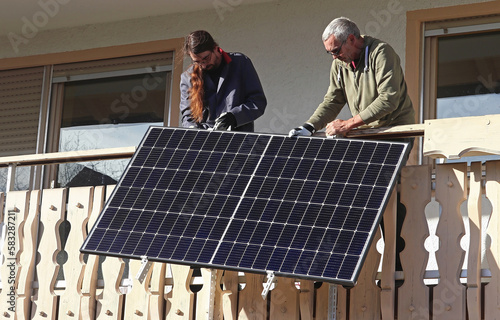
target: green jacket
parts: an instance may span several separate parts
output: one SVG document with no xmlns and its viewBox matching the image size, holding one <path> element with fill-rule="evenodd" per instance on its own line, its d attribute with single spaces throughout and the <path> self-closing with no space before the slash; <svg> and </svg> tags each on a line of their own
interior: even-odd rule
<svg viewBox="0 0 500 320">
<path fill-rule="evenodd" d="M 330 85 L 323 101 L 307 122 L 313 125 L 316 130 L 320 130 L 337 117 L 343 107 L 347 103 L 353 116 L 359 114 L 366 125 L 359 128 L 370 128 L 410 124 L 415 123 L 415 113 L 408 93 L 406 84 L 398 55 L 390 45 L 372 37 L 364 36 L 365 42 L 356 69 L 349 65 L 337 59 L 333 60 L 330 73 Z M 365 56 L 368 49 L 368 57 Z"/>
</svg>

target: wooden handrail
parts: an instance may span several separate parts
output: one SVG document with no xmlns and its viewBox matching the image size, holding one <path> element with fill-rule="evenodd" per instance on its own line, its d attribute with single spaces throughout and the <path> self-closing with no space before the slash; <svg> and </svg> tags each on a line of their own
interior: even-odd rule
<svg viewBox="0 0 500 320">
<path fill-rule="evenodd" d="M 351 130 L 345 137 L 352 138 L 371 138 L 380 139 L 399 138 L 410 137 L 423 136 L 424 132 L 425 124 L 412 124 L 410 125 L 403 125 L 391 127 L 384 127 L 373 129 L 367 129 Z"/>
<path fill-rule="evenodd" d="M 133 155 L 136 149 L 135 145 L 130 147 L 126 147 L 102 149 L 75 151 L 60 152 L 14 156 L 0 157 L 0 168 L 5 167 L 9 167 L 10 165 L 23 166 L 42 165 L 63 163 L 74 162 L 93 161 L 114 159 L 129 158 Z"/>
<path fill-rule="evenodd" d="M 17 166 L 23 166 L 42 165 L 75 162 L 104 160 L 126 158 L 130 158 L 134 153 L 137 147 L 127 147 L 73 151 L 48 153 L 0 157 L 0 168 L 4 167 L 8 167 L 13 164 Z M 391 138 L 400 138 L 410 136 L 422 136 L 424 132 L 424 124 L 416 124 L 412 125 L 407 125 L 392 127 L 386 127 L 374 129 L 353 130 L 347 134 L 346 138 L 378 138 L 382 139 Z M 324 135 L 321 131 L 318 135 Z"/>
<path fill-rule="evenodd" d="M 356 129 L 352 130 L 346 134 L 345 138 L 353 138 L 376 139 L 384 139 L 412 137 L 423 136 L 424 132 L 425 124 L 413 124 L 409 125 L 403 125 L 391 127 L 385 127 L 365 129 Z M 315 136 L 325 136 L 325 131 L 321 131 L 317 133 L 316 132 Z"/>
</svg>

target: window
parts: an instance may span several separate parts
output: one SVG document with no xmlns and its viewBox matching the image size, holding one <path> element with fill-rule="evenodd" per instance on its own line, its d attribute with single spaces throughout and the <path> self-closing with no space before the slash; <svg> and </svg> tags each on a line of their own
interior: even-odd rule
<svg viewBox="0 0 500 320">
<path fill-rule="evenodd" d="M 500 95 L 500 46 L 500 31 L 485 31 L 471 34 L 461 34 L 442 36 L 430 36 L 436 38 L 426 42 L 432 46 L 437 44 L 437 52 L 429 51 L 425 61 L 431 64 L 437 64 L 435 79 L 436 87 L 435 91 L 428 87 L 429 100 L 436 99 L 435 110 L 428 108 L 424 119 L 475 116 L 500 113 Z"/>
<path fill-rule="evenodd" d="M 59 93 L 52 106 L 55 114 L 52 118 L 55 137 L 58 136 L 51 147 L 55 151 L 72 151 L 137 146 L 150 125 L 164 125 L 164 114 L 169 105 L 170 81 L 172 66 L 172 52 L 151 55 L 111 59 L 89 63 L 79 63 L 54 67 L 54 92 Z M 116 160 L 60 164 L 53 185 L 59 187 L 70 187 L 86 185 L 116 184 L 129 160 Z"/>
<path fill-rule="evenodd" d="M 438 63 L 436 119 L 442 118 L 485 115 L 500 113 L 500 72 L 500 31 L 483 33 L 443 37 L 438 40 Z"/>
<path fill-rule="evenodd" d="M 430 9 L 408 12 L 406 56 L 406 77 L 411 98 L 419 111 L 420 122 L 431 119 L 479 116 L 500 113 L 500 99 L 498 94 L 500 89 L 500 7 L 492 3 L 477 4 Z M 462 162 L 481 161 L 500 158 L 496 156 L 489 157 L 468 157 L 458 160 Z M 422 158 L 422 145 L 420 141 L 419 163 L 429 163 L 430 159 Z"/>
</svg>

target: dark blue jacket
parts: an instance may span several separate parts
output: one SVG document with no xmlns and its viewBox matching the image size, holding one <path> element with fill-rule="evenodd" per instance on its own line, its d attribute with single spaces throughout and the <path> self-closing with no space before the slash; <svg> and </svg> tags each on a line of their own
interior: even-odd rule
<svg viewBox="0 0 500 320">
<path fill-rule="evenodd" d="M 232 130 L 245 131 L 254 131 L 254 120 L 261 116 L 264 112 L 267 102 L 264 92 L 256 71 L 250 59 L 243 54 L 239 53 L 228 53 L 221 51 L 226 62 L 221 73 L 217 89 L 209 75 L 203 74 L 204 86 L 204 102 L 205 108 L 203 114 L 203 122 L 197 123 L 191 119 L 190 102 L 188 95 L 188 91 L 192 86 L 190 81 L 192 69 L 191 67 L 181 75 L 181 81 L 180 85 L 181 95 L 180 109 L 183 127 L 205 128 L 205 129 L 213 127 L 217 117 L 224 112 L 230 112 L 236 117 L 237 127 Z"/>
</svg>

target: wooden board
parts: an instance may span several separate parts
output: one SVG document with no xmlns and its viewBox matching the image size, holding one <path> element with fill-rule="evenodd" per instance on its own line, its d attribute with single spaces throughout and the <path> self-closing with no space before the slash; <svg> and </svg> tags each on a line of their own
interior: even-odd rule
<svg viewBox="0 0 500 320">
<path fill-rule="evenodd" d="M 380 296 L 380 289 L 375 282 L 377 271 L 380 261 L 380 254 L 377 250 L 376 245 L 381 236 L 380 228 L 379 228 L 374 238 L 358 278 L 358 282 L 350 291 L 350 310 L 349 314 L 351 319 L 379 319 L 381 311 Z"/>
<path fill-rule="evenodd" d="M 410 166 L 408 167 L 403 167 L 401 174 L 401 202 L 406 208 L 406 216 L 401 231 L 401 235 L 405 242 L 405 249 L 400 253 L 402 267 L 404 272 L 404 282 L 398 291 L 398 319 L 404 320 L 417 319 L 429 319 L 429 288 L 424 284 L 423 280 L 428 260 L 429 254 L 424 245 L 425 240 L 429 235 L 429 230 L 425 214 L 425 209 L 427 205 L 431 200 L 431 166 Z"/>
<path fill-rule="evenodd" d="M 118 320 L 122 319 L 124 296 L 120 290 L 120 285 L 125 267 L 124 261 L 120 258 L 111 257 L 107 256 L 101 265 L 104 287 L 101 292 L 97 297 L 96 312 L 96 319 L 99 320 L 105 319 L 106 320 Z M 115 186 L 114 185 L 106 186 L 106 198 L 109 198 Z"/>
<path fill-rule="evenodd" d="M 481 263 L 482 243 L 481 239 L 482 233 L 482 227 L 481 223 L 482 215 L 482 166 L 480 162 L 472 162 L 470 168 L 469 196 L 468 200 L 469 232 L 470 237 L 467 270 L 467 303 L 468 319 L 473 320 L 481 320 Z"/>
<path fill-rule="evenodd" d="M 456 319 L 465 319 L 465 311 L 466 307 L 465 294 L 465 287 L 460 282 L 460 276 L 465 254 L 464 250 L 460 247 L 460 241 L 464 234 L 465 230 L 460 210 L 460 204 L 467 199 L 467 163 L 438 165 L 436 169 L 436 200 L 441 206 L 441 214 L 436 231 L 436 235 L 440 238 L 440 245 L 436 255 L 440 277 L 438 285 L 434 289 L 434 294 L 432 303 L 433 309 L 433 320 L 445 319 L 449 320 Z"/>
<path fill-rule="evenodd" d="M 308 280 L 301 280 L 300 283 L 299 299 L 300 307 L 300 315 L 302 320 L 313 320 L 314 310 L 314 296 L 315 294 L 314 281 Z"/>
<path fill-rule="evenodd" d="M 172 291 L 167 296 L 167 314 L 166 319 L 169 320 L 175 319 L 176 320 L 190 320 L 194 319 L 194 294 L 189 287 L 191 281 L 193 270 L 188 266 L 172 264 L 169 264 L 171 271 L 173 284 Z"/>
<path fill-rule="evenodd" d="M 41 320 L 45 320 L 50 319 L 55 320 L 57 316 L 57 297 L 55 294 L 54 287 L 59 268 L 56 258 L 57 254 L 61 249 L 61 245 L 59 227 L 64 219 L 66 200 L 66 189 L 47 189 L 43 191 L 40 213 L 39 242 L 38 251 L 40 259 L 36 267 L 37 278 L 39 285 L 38 291 L 35 297 L 33 297 L 32 312 L 32 319 Z"/>
<path fill-rule="evenodd" d="M 491 274 L 490 282 L 485 287 L 484 301 L 485 319 L 500 319 L 500 315 L 498 311 L 500 308 L 500 161 L 492 161 L 486 163 L 486 196 L 492 205 L 492 210 L 490 220 L 488 224 L 487 232 L 491 240 L 491 244 L 488 250 L 486 250 L 486 255 Z"/>
<path fill-rule="evenodd" d="M 488 115 L 484 116 L 455 118 L 429 120 L 425 120 L 425 130 L 423 148 L 424 156 L 429 156 L 433 158 L 439 158 L 458 159 L 462 157 L 493 154 L 500 154 L 500 144 L 491 142 L 500 140 L 500 115 Z"/>
<path fill-rule="evenodd" d="M 283 320 L 300 320 L 299 304 L 300 306 L 299 295 L 299 291 L 295 285 L 295 279 L 282 277 L 277 277 L 277 281 L 275 287 L 270 291 L 271 297 L 270 315 L 270 319 Z"/>
<path fill-rule="evenodd" d="M 238 272 L 234 271 L 225 270 L 222 281 L 224 290 L 222 294 L 223 315 L 225 320 L 237 320 L 238 304 L 238 289 L 239 283 Z"/>
<path fill-rule="evenodd" d="M 267 301 L 263 299 L 261 295 L 263 290 L 264 275 L 249 273 L 245 273 L 246 283 L 245 288 L 241 291 L 239 295 L 238 312 L 238 320 L 260 320 L 267 319 Z"/>
<path fill-rule="evenodd" d="M 132 287 L 129 291 L 126 296 L 126 301 L 124 315 L 124 319 L 148 319 L 149 301 L 148 289 L 149 283 L 153 269 L 154 263 L 149 270 L 143 282 L 139 281 L 136 277 L 140 268 L 142 264 L 141 260 L 131 259 L 129 262 L 129 269 L 130 275 L 132 279 L 128 279 L 132 282 Z"/>
<path fill-rule="evenodd" d="M 394 319 L 395 301 L 395 275 L 396 253 L 396 246 L 397 236 L 396 232 L 397 208 L 397 192 L 395 187 L 389 199 L 387 206 L 383 215 L 384 217 L 383 221 L 385 234 L 384 235 L 384 247 L 380 285 L 381 289 L 381 311 L 383 319 Z"/>
<path fill-rule="evenodd" d="M 23 242 L 23 225 L 25 220 L 28 215 L 28 199 L 29 195 L 28 191 L 14 191 L 8 193 L 5 206 L 5 211 L 3 215 L 3 226 L 1 234 L 2 237 L 1 242 L 2 243 L 0 259 L 0 275 L 2 282 L 2 290 L 0 293 L 0 309 L 2 313 L 0 316 L 6 318 L 15 316 L 17 307 L 16 294 L 17 296 L 17 285 L 20 279 L 20 271 L 19 259 L 23 249 L 22 240 Z M 0 208 L 3 208 L 4 193 L 0 197 Z"/>
<path fill-rule="evenodd" d="M 71 320 L 80 317 L 80 308 L 81 288 L 84 274 L 85 266 L 83 262 L 83 255 L 78 251 L 87 236 L 86 228 L 92 205 L 92 201 L 93 187 L 79 187 L 69 189 L 69 199 L 68 199 L 66 220 L 70 223 L 71 228 L 67 238 L 64 250 L 68 253 L 68 258 L 63 267 L 66 286 L 64 292 L 60 295 L 58 320 Z"/>
<path fill-rule="evenodd" d="M 88 257 L 84 277 L 82 283 L 81 296 L 81 320 L 92 320 L 95 318 L 97 297 L 96 299 L 96 292 L 98 277 L 99 256 L 95 255 L 88 255 Z M 103 208 L 104 200 L 104 186 L 98 186 L 94 188 L 92 207 L 87 227 L 89 231 L 96 221 L 99 214 Z"/>
<path fill-rule="evenodd" d="M 19 258 L 20 267 L 19 276 L 19 280 L 17 284 L 17 302 L 16 315 L 17 319 L 25 319 L 29 318 L 29 315 L 31 303 L 31 298 L 33 294 L 33 287 L 36 253 L 37 248 L 36 248 L 39 224 L 39 214 L 41 195 L 41 193 L 38 189 L 30 192 L 29 212 L 23 226 L 23 249 Z"/>
</svg>

